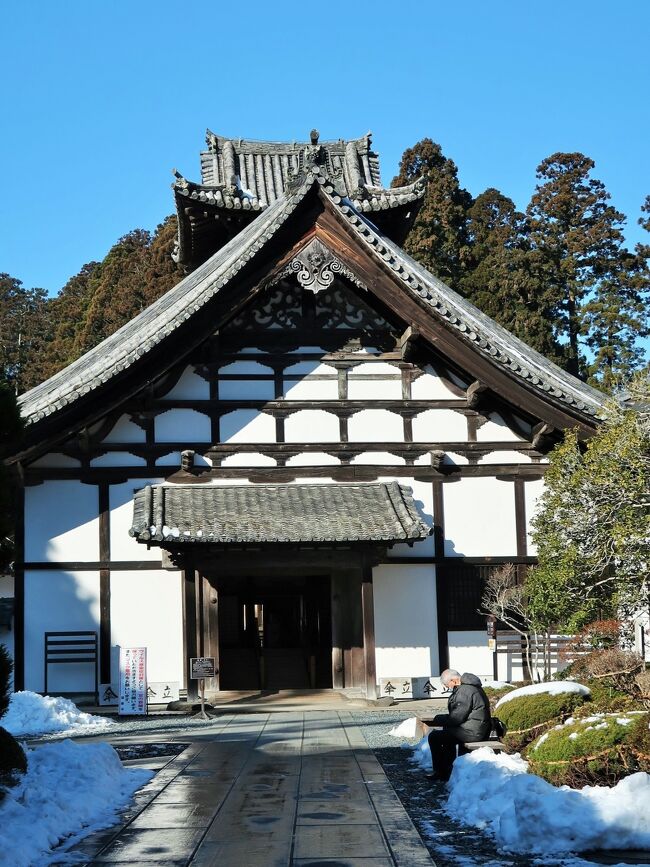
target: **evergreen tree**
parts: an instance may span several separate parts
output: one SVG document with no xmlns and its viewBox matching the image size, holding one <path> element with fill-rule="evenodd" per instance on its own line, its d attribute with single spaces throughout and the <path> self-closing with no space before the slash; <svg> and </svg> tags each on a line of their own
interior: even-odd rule
<svg viewBox="0 0 650 867">
<path fill-rule="evenodd" d="M 635 301 L 629 297 L 630 275 L 628 270 L 631 263 L 623 244 L 624 216 L 609 203 L 610 197 L 602 182 L 590 176 L 595 163 L 581 153 L 556 153 L 544 160 L 537 169 L 538 185 L 528 208 L 531 232 L 530 236 L 540 276 L 552 301 L 559 338 L 566 342 L 566 368 L 576 376 L 586 371 L 582 340 L 593 347 L 599 347 L 616 336 L 616 340 L 602 352 L 592 373 L 598 376 L 604 366 L 610 369 L 629 367 L 630 347 L 634 342 Z M 588 310 L 586 306 L 590 301 L 594 306 Z"/>
<path fill-rule="evenodd" d="M 46 294 L 43 289 L 26 289 L 21 281 L 5 273 L 0 273 L 0 378 L 9 383 L 17 395 L 26 389 L 25 373 L 29 358 L 35 355 L 42 343 L 45 328 Z"/>
<path fill-rule="evenodd" d="M 460 187 L 454 162 L 443 155 L 441 147 L 429 138 L 425 138 L 404 152 L 400 164 L 398 176 L 393 179 L 393 186 L 408 184 L 423 176 L 428 180 L 425 198 L 404 246 L 405 250 L 434 274 L 453 288 L 458 289 L 466 268 L 466 258 L 468 254 L 467 213 L 472 203 L 472 198 L 468 192 Z"/>
<path fill-rule="evenodd" d="M 528 344 L 554 361 L 561 361 L 561 349 L 555 340 L 549 300 L 544 285 L 536 269 L 528 238 L 528 225 L 525 216 L 517 211 L 513 201 L 494 188 L 490 188 L 477 197 L 468 211 L 468 232 L 469 254 L 467 262 L 467 272 L 460 284 L 461 292 L 481 310 Z"/>
</svg>

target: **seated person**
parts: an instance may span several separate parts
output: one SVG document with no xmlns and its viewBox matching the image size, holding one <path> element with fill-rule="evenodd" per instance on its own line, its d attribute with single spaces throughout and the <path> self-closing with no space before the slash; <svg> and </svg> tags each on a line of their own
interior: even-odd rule
<svg viewBox="0 0 650 867">
<path fill-rule="evenodd" d="M 439 727 L 427 735 L 432 757 L 433 778 L 444 781 L 449 779 L 457 748 L 459 754 L 464 754 L 463 744 L 485 740 L 490 736 L 491 720 L 489 700 L 481 685 L 481 680 L 473 674 L 467 672 L 461 676 L 458 671 L 447 669 L 440 674 L 443 685 L 452 689 L 448 702 L 448 714 L 437 714 L 432 720 L 424 720 L 428 726 Z"/>
</svg>

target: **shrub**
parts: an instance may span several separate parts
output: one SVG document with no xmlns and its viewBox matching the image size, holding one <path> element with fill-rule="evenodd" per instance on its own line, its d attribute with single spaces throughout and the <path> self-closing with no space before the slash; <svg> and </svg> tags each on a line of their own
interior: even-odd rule
<svg viewBox="0 0 650 867">
<path fill-rule="evenodd" d="M 512 687 L 505 687 L 499 688 L 485 687 L 484 690 L 489 699 L 491 709 L 493 712 L 497 702 L 505 695 L 512 692 Z"/>
<path fill-rule="evenodd" d="M 567 785 L 577 788 L 591 784 L 614 785 L 624 777 L 637 771 L 650 771 L 650 714 L 640 714 L 632 716 L 598 714 L 566 725 L 558 726 L 544 734 L 528 747 L 527 758 L 534 772 L 555 785 Z"/>
<path fill-rule="evenodd" d="M 580 694 L 567 692 L 558 694 L 541 693 L 514 698 L 498 707 L 498 716 L 506 725 L 508 729 L 504 742 L 507 748 L 514 751 L 520 750 L 548 729 L 567 718 L 578 707 L 584 703 L 586 697 Z"/>
<path fill-rule="evenodd" d="M 18 775 L 27 772 L 27 761 L 26 756 L 21 746 L 12 735 L 0 726 L 0 801 L 3 797 L 3 787 L 15 785 L 18 780 Z M 0 645 L 0 718 L 4 715 L 8 707 L 10 698 L 10 683 L 13 666 L 12 661 L 4 645 Z"/>
<path fill-rule="evenodd" d="M 608 713 L 631 711 L 639 708 L 639 704 L 633 700 L 630 696 L 599 679 L 590 679 L 585 681 L 585 685 L 591 690 L 591 701 L 581 708 L 577 708 L 576 715 L 592 714 L 597 712 Z"/>
</svg>

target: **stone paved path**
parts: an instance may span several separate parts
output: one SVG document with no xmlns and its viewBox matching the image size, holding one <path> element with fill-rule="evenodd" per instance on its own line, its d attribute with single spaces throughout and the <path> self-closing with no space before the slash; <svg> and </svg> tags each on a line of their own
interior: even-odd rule
<svg viewBox="0 0 650 867">
<path fill-rule="evenodd" d="M 183 740 L 193 742 L 138 793 L 135 806 L 124 817 L 122 825 L 87 839 L 73 851 L 94 867 L 122 864 L 167 867 L 201 867 L 317 865 L 344 867 L 433 866 L 433 861 L 349 711 L 318 711 L 224 715 L 203 733 L 185 731 Z"/>
</svg>

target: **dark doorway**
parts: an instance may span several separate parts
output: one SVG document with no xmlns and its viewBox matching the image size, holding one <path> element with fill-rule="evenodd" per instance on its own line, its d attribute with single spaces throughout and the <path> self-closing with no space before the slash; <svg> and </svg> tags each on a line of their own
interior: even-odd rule
<svg viewBox="0 0 650 867">
<path fill-rule="evenodd" d="M 221 576 L 218 583 L 219 597 L 219 636 L 220 690 L 235 690 L 324 689 L 332 687 L 332 650 L 331 591 L 329 575 L 311 576 L 278 577 L 242 576 Z"/>
</svg>

